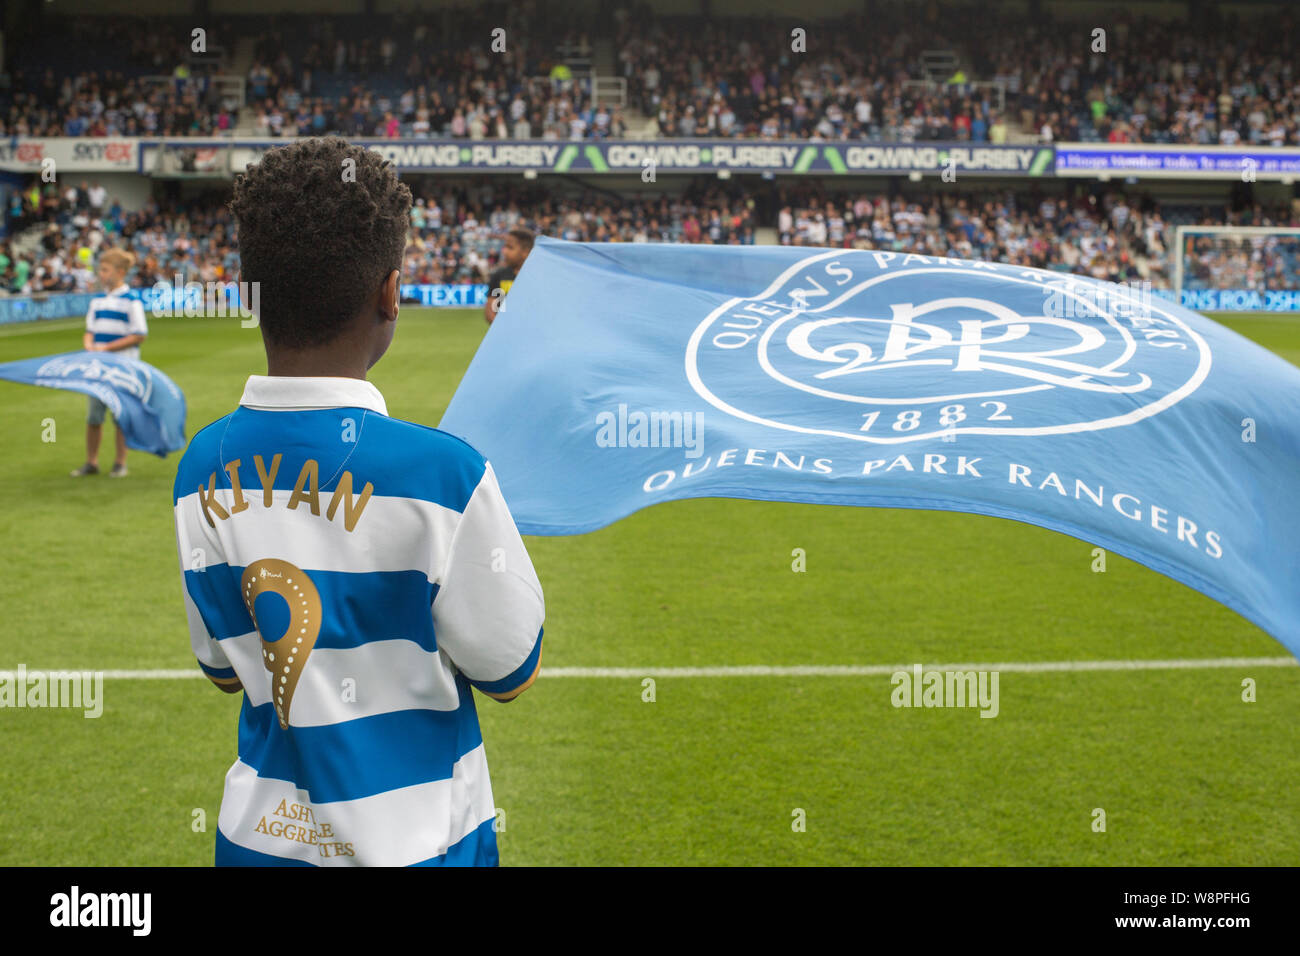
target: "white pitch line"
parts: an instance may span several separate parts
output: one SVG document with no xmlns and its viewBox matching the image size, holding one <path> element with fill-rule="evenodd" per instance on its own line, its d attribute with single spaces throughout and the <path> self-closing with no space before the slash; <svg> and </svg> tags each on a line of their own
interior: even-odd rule
<svg viewBox="0 0 1300 956">
<path fill-rule="evenodd" d="M 542 668 L 541 676 L 545 678 L 619 678 L 670 677 L 693 678 L 746 677 L 866 677 L 891 675 L 899 671 L 911 671 L 915 662 L 886 665 L 663 667 L 574 667 Z M 1299 662 L 1294 657 L 1233 657 L 1229 658 L 1133 660 L 967 663 L 924 664 L 923 671 L 994 671 L 1012 673 L 1026 673 L 1224 669 L 1296 666 Z M 101 672 L 105 679 L 147 680 L 196 679 L 206 676 L 196 668 L 180 670 L 107 670 Z M 15 680 L 16 672 L 0 670 L 0 680 Z M 51 669 L 26 668 L 26 674 L 49 673 Z"/>
</svg>

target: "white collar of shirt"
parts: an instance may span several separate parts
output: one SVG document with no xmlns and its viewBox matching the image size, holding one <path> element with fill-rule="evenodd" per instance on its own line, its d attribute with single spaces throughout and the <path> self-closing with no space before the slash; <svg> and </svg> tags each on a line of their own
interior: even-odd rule
<svg viewBox="0 0 1300 956">
<path fill-rule="evenodd" d="M 301 410 L 340 407 L 358 407 L 375 411 L 387 417 L 386 404 L 379 390 L 369 381 L 345 377 L 298 377 L 251 375 L 248 379 L 239 405 L 259 410 Z"/>
<path fill-rule="evenodd" d="M 130 289 L 129 284 L 123 283 L 109 292 L 108 295 L 114 297 L 120 297 L 129 293 Z"/>
</svg>

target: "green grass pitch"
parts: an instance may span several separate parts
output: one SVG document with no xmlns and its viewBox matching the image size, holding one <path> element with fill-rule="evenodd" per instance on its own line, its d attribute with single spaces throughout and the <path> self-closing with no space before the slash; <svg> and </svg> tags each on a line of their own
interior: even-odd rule
<svg viewBox="0 0 1300 956">
<path fill-rule="evenodd" d="M 654 702 L 643 702 L 640 677 L 545 677 L 509 707 L 478 698 L 497 806 L 503 810 L 502 864 L 1057 864 L 1292 865 L 1300 848 L 1300 750 L 1295 747 L 1300 667 L 1001 674 L 1001 715 L 989 721 L 970 709 L 894 709 L 888 677 L 659 677 Z M 548 601 L 546 667 L 786 666 L 1284 656 L 1285 649 L 1245 620 L 1181 585 L 1111 554 L 1105 574 L 1091 573 L 1091 545 L 1028 525 L 969 515 L 708 499 L 656 506 L 586 537 L 527 539 Z M 177 460 L 132 453 L 126 481 L 66 477 L 82 461 L 85 402 L 81 395 L 0 383 L 0 536 L 0 669 L 194 669 L 183 618 L 170 495 Z M 201 680 L 110 679 L 97 721 L 70 710 L 0 709 L 0 865 L 209 865 L 224 774 L 235 757 L 238 702 Z M 393 349 L 371 374 L 395 416 L 436 425 L 485 329 L 476 312 L 404 309 Z M 258 334 L 229 319 L 157 319 L 143 353 L 186 390 L 191 434 L 236 405 L 246 374 L 265 371 Z M 0 330 L 0 362 L 79 348 L 79 320 Z M 1230 318 L 1233 327 L 1300 365 L 1300 318 Z M 806 549 L 807 572 L 791 573 L 792 549 Z M 1241 701 L 1245 677 L 1257 680 L 1257 703 Z M 1092 832 L 1093 808 L 1106 810 L 1106 832 Z M 56 441 L 42 441 L 45 419 L 55 419 Z M 206 812 L 206 832 L 196 831 L 196 809 Z"/>
</svg>

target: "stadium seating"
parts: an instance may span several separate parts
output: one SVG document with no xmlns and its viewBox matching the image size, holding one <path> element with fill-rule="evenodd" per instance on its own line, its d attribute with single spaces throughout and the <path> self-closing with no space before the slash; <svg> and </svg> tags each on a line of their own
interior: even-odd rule
<svg viewBox="0 0 1300 956">
<path fill-rule="evenodd" d="M 941 140 L 1003 141 L 1010 135 L 1053 141 L 1300 145 L 1300 77 L 1288 65 L 1298 34 L 1294 17 L 1283 14 L 1265 30 L 1245 28 L 1232 16 L 1195 25 L 1127 14 L 1116 20 L 1104 52 L 1094 52 L 1087 24 L 1041 17 L 1026 31 L 1011 11 L 928 3 L 919 10 L 891 5 L 866 16 L 791 22 L 653 15 L 645 5 L 615 6 L 604 32 L 613 39 L 594 47 L 563 18 L 530 16 L 528 6 L 487 6 L 452 17 L 446 11 L 382 17 L 237 17 L 212 29 L 212 50 L 197 55 L 178 40 L 190 32 L 130 18 L 53 18 L 39 36 L 16 47 L 9 88 L 0 87 L 0 135 L 283 135 L 337 133 L 347 136 L 582 139 L 624 136 L 632 127 L 647 135 L 908 141 Z M 213 78 L 232 74 L 244 79 L 242 99 Z M 503 28 L 504 52 L 491 51 L 492 30 Z M 803 49 L 793 50 L 795 29 L 804 31 Z M 600 87 L 600 74 L 622 86 Z"/>
<path fill-rule="evenodd" d="M 782 187 L 768 214 L 748 192 L 702 177 L 680 193 L 621 197 L 595 190 L 560 191 L 483 180 L 417 185 L 404 272 L 405 281 L 449 284 L 482 282 L 498 262 L 506 231 L 519 224 L 542 234 L 579 241 L 754 243 L 759 229 L 772 229 L 782 244 L 891 250 L 1009 262 L 1119 281 L 1145 280 L 1160 289 L 1172 283 L 1173 230 L 1176 225 L 1300 225 L 1300 216 L 1291 210 L 1254 207 L 1234 212 L 1225 205 L 1160 204 L 1116 190 L 1068 199 L 996 192 L 866 194 L 825 189 L 815 184 Z M 106 244 L 130 246 L 140 258 L 134 283 L 148 286 L 176 275 L 201 281 L 231 279 L 238 265 L 237 236 L 219 193 L 179 203 L 152 202 L 129 214 L 111 199 L 97 216 L 76 186 L 46 197 L 53 200 L 15 220 L 20 237 L 3 245 L 9 263 L 0 281 L 4 293 L 85 290 L 93 280 L 87 259 Z M 1296 288 L 1300 271 L 1294 245 L 1264 244 L 1247 252 L 1204 242 L 1197 245 L 1187 272 L 1187 287 L 1196 289 L 1231 276 L 1239 288 L 1264 288 L 1265 275 L 1272 275 L 1271 288 Z"/>
</svg>

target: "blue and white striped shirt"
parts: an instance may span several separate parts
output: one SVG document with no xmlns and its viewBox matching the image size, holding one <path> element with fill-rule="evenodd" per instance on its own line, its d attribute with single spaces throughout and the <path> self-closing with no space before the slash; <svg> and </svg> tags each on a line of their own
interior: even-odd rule
<svg viewBox="0 0 1300 956">
<path fill-rule="evenodd" d="M 144 308 L 137 294 L 124 283 L 105 295 L 93 298 L 88 309 L 86 320 L 86 331 L 92 334 L 94 343 L 112 342 L 129 335 L 147 335 L 148 331 Z M 139 345 L 117 351 L 119 355 L 138 359 L 141 355 Z"/>
<path fill-rule="evenodd" d="M 468 444 L 442 431 L 390 418 L 378 389 L 361 379 L 250 376 L 239 409 L 198 432 L 180 461 L 174 493 L 178 544 L 192 644 L 201 669 L 217 684 L 243 685 L 237 760 L 227 774 L 217 834 L 217 863 L 269 865 L 399 865 L 496 864 L 494 800 L 471 686 L 505 699 L 527 687 L 539 669 L 544 604 L 540 584 L 489 464 Z"/>
</svg>

